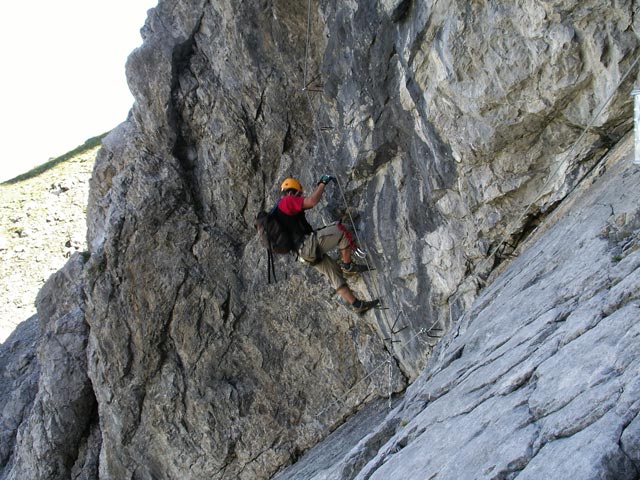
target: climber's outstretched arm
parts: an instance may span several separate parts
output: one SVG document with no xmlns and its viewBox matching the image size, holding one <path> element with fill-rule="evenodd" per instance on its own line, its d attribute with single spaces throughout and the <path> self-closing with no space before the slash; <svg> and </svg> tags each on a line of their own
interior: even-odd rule
<svg viewBox="0 0 640 480">
<path fill-rule="evenodd" d="M 325 188 L 325 184 L 319 183 L 316 187 L 311 195 L 307 197 L 305 197 L 302 206 L 303 210 L 310 209 L 316 206 L 322 197 Z"/>
</svg>

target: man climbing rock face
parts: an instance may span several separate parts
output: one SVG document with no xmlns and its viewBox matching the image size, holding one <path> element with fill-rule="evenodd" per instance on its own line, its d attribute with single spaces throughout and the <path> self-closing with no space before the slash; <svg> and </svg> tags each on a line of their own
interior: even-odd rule
<svg viewBox="0 0 640 480">
<path fill-rule="evenodd" d="M 312 208 L 318 204 L 323 195 L 325 189 L 330 182 L 335 181 L 334 177 L 327 175 L 323 175 L 312 194 L 307 197 L 303 196 L 303 190 L 299 181 L 294 178 L 286 178 L 281 185 L 281 198 L 277 205 L 278 220 L 284 225 L 291 234 L 295 249 L 300 257 L 327 277 L 330 283 L 355 312 L 362 314 L 372 308 L 377 308 L 380 304 L 378 299 L 367 301 L 357 299 L 345 281 L 344 275 L 357 275 L 362 269 L 352 261 L 352 250 L 354 246 L 351 236 L 344 226 L 338 221 L 314 231 L 306 218 L 304 211 Z M 335 248 L 339 249 L 341 260 L 341 267 L 327 253 Z"/>
</svg>

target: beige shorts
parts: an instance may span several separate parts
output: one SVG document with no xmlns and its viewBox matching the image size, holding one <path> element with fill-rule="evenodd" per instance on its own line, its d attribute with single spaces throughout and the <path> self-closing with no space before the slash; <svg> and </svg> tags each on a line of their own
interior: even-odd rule
<svg viewBox="0 0 640 480">
<path fill-rule="evenodd" d="M 298 252 L 299 256 L 327 277 L 330 283 L 335 290 L 347 284 L 336 262 L 327 253 L 336 248 L 340 250 L 350 247 L 349 242 L 342 229 L 338 225 L 338 221 L 325 227 L 319 229 L 306 237 Z"/>
</svg>

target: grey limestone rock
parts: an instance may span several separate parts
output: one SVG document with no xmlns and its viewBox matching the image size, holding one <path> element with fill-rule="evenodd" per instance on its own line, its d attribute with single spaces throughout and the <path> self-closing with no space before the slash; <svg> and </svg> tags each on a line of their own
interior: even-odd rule
<svg viewBox="0 0 640 480">
<path fill-rule="evenodd" d="M 360 411 L 382 420 L 368 428 L 348 428 L 354 448 L 317 457 L 327 468 L 325 478 L 422 478 L 437 474 L 444 478 L 513 478 L 560 466 L 569 451 L 603 452 L 580 463 L 580 478 L 597 478 L 601 471 L 632 475 L 636 466 L 634 333 L 627 319 L 636 315 L 637 212 L 626 205 L 608 216 L 616 201 L 607 197 L 588 229 L 539 237 L 535 247 L 522 248 L 536 226 L 544 229 L 607 154 L 631 130 L 631 86 L 637 78 L 636 2 L 630 1 L 413 2 L 409 0 L 350 2 L 160 0 L 142 29 L 143 43 L 127 60 L 127 80 L 136 99 L 129 118 L 105 138 L 93 172 L 87 212 L 88 261 L 70 263 L 69 275 L 41 305 L 38 362 L 4 386 L 24 384 L 24 419 L 7 429 L 3 478 L 73 476 L 110 479 L 251 479 L 272 477 Z M 278 283 L 266 283 L 266 259 L 253 230 L 254 215 L 275 202 L 282 178 L 298 177 L 308 192 L 325 172 L 339 178 L 308 217 L 315 226 L 339 219 L 355 231 L 375 270 L 350 283 L 359 298 L 382 297 L 387 308 L 359 317 L 351 313 L 317 273 L 290 258 L 277 258 Z M 391 416 L 384 415 L 376 402 L 402 392 L 413 383 Z M 424 451 L 434 451 L 441 460 L 462 454 L 464 462 L 431 463 Z M 60 293 L 74 276 L 83 286 L 69 297 Z M 630 188 L 636 174 L 630 173 L 611 189 Z M 599 443 L 589 444 L 590 431 L 602 432 Z M 40 369 L 36 394 L 32 376 Z M 307 470 L 320 476 L 320 464 Z"/>
<path fill-rule="evenodd" d="M 612 257 L 613 248 L 605 234 L 613 223 L 623 228 L 621 218 L 634 219 L 640 210 L 639 168 L 631 163 L 629 141 L 621 152 L 613 153 L 599 174 L 571 197 L 555 217 L 484 292 L 452 331 L 442 340 L 419 378 L 409 387 L 401 402 L 375 423 L 380 426 L 360 433 L 360 443 L 343 446 L 323 470 L 309 470 L 319 463 L 313 457 L 327 448 L 323 442 L 276 479 L 339 479 L 437 478 L 448 479 L 544 479 L 572 477 L 578 479 L 637 479 L 640 472 L 637 423 L 640 411 L 638 322 L 640 318 L 640 251 L 631 248 L 622 258 Z M 360 445 L 375 437 L 379 446 L 363 462 Z M 343 431 L 357 430 L 369 422 L 356 416 L 343 427 Z M 340 430 L 325 442 L 330 445 L 343 445 Z M 326 472 L 347 471 L 355 465 L 355 473 L 335 475 Z"/>
<path fill-rule="evenodd" d="M 5 405 L 3 417 L 19 422 L 19 428 L 8 428 L 4 421 L 2 434 L 9 437 L 4 445 L 14 448 L 3 454 L 5 468 L 1 478 L 20 480 L 26 478 L 36 479 L 69 478 L 73 470 L 78 478 L 97 478 L 97 461 L 76 464 L 90 450 L 96 459 L 100 445 L 94 441 L 91 449 L 87 448 L 92 423 L 97 425 L 96 402 L 88 375 L 87 358 L 88 327 L 85 321 L 83 285 L 84 255 L 74 254 L 63 269 L 52 275 L 38 295 L 37 301 L 38 315 L 26 325 L 36 330 L 33 320 L 40 320 L 39 332 L 31 334 L 32 349 L 27 351 L 24 363 L 13 363 L 5 367 L 3 377 L 15 378 L 21 382 L 10 387 L 10 400 Z M 24 341 L 23 327 L 4 343 L 1 350 L 6 357 Z M 19 376 L 12 373 L 19 366 Z M 14 408 L 20 408 L 23 412 L 14 412 Z"/>
<path fill-rule="evenodd" d="M 4 468 L 11 464 L 11 459 L 15 446 L 16 437 L 19 427 L 26 418 L 37 392 L 37 385 L 40 367 L 36 359 L 36 346 L 39 338 L 38 319 L 36 315 L 21 323 L 7 340 L 0 346 L 0 403 L 2 410 L 0 421 L 0 464 Z"/>
</svg>

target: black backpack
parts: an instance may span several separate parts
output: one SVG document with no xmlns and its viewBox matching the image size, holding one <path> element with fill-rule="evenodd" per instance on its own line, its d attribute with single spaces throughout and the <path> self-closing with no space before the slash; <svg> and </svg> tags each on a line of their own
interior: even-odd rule
<svg viewBox="0 0 640 480">
<path fill-rule="evenodd" d="M 277 203 L 269 212 L 262 210 L 257 215 L 254 224 L 258 232 L 261 242 L 268 252 L 268 282 L 271 283 L 271 274 L 276 282 L 273 254 L 286 254 L 294 251 L 294 246 L 292 236 L 285 225 L 280 221 L 277 212 Z"/>
</svg>

